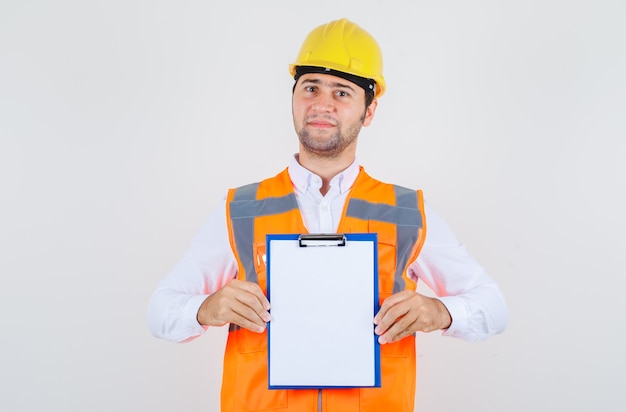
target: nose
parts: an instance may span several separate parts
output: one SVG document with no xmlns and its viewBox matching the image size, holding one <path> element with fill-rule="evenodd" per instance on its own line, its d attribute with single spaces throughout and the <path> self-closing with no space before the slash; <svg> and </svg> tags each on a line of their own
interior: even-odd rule
<svg viewBox="0 0 626 412">
<path fill-rule="evenodd" d="M 316 98 L 313 105 L 313 109 L 318 112 L 332 112 L 334 109 L 334 103 L 333 96 L 329 93 L 320 93 Z"/>
</svg>

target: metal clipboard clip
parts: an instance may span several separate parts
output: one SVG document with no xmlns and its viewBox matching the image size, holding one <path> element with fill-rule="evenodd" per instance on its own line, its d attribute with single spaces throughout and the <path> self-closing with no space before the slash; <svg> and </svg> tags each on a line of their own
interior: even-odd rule
<svg viewBox="0 0 626 412">
<path fill-rule="evenodd" d="M 298 237 L 299 245 L 301 247 L 307 247 L 311 246 L 315 247 L 324 246 L 340 246 L 342 247 L 346 245 L 346 238 L 344 234 L 303 234 Z"/>
</svg>

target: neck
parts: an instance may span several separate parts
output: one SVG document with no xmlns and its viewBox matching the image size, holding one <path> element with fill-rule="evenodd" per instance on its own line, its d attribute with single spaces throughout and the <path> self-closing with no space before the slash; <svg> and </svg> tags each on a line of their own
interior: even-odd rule
<svg viewBox="0 0 626 412">
<path fill-rule="evenodd" d="M 320 189 L 321 194 L 324 195 L 328 192 L 330 185 L 330 181 L 337 175 L 349 167 L 355 161 L 355 153 L 343 153 L 338 157 L 329 158 L 313 154 L 301 149 L 298 156 L 298 161 L 303 167 L 319 176 L 322 180 L 322 185 Z"/>
</svg>

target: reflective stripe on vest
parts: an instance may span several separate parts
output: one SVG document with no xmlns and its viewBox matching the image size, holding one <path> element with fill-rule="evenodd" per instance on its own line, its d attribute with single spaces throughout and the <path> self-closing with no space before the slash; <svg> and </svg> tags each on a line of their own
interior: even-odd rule
<svg viewBox="0 0 626 412">
<path fill-rule="evenodd" d="M 394 284 L 393 293 L 399 292 L 405 289 L 405 283 L 402 276 L 405 266 L 407 265 L 411 250 L 418 238 L 418 230 L 422 228 L 423 223 L 421 214 L 418 207 L 415 191 L 400 186 L 394 185 L 394 191 L 396 199 L 396 205 L 394 206 L 385 204 L 368 202 L 360 199 L 351 199 L 345 215 L 364 220 L 376 220 L 397 225 L 397 230 L 396 269 L 394 277 Z"/>
<path fill-rule="evenodd" d="M 230 213 L 233 224 L 234 235 L 238 253 L 246 272 L 246 279 L 253 282 L 258 282 L 251 245 L 253 244 L 254 238 L 254 217 L 283 213 L 298 208 L 297 201 L 294 193 L 281 197 L 268 198 L 260 200 L 256 200 L 256 195 L 259 183 L 254 183 L 237 189 L 233 200 L 230 204 Z"/>
<path fill-rule="evenodd" d="M 259 183 L 254 183 L 238 188 L 235 192 L 233 200 L 230 204 L 230 212 L 237 251 L 245 270 L 247 280 L 258 283 L 258 277 L 255 269 L 253 251 L 251 247 L 254 239 L 254 217 L 283 213 L 298 208 L 297 201 L 294 193 L 281 197 L 268 198 L 261 200 L 256 200 L 256 196 Z M 242 327 L 231 323 L 229 326 L 229 333 L 238 330 Z"/>
</svg>

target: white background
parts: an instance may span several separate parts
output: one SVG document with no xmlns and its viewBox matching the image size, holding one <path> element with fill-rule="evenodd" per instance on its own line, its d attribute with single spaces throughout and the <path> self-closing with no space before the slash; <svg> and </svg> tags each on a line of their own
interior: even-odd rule
<svg viewBox="0 0 626 412">
<path fill-rule="evenodd" d="M 152 338 L 145 322 L 147 302 L 156 285 L 182 255 L 194 233 L 228 189 L 278 173 L 298 147 L 290 116 L 291 80 L 286 70 L 307 33 L 316 25 L 347 16 L 371 32 L 383 47 L 388 92 L 382 97 L 374 123 L 361 134 L 358 157 L 372 175 L 382 180 L 424 189 L 428 202 L 448 221 L 458 237 L 501 284 L 512 315 L 507 332 L 475 345 L 434 334 L 418 336 L 418 385 L 415 405 L 422 411 L 619 411 L 626 401 L 623 385 L 626 368 L 626 305 L 622 296 L 626 283 L 626 183 L 626 4 L 622 1 L 437 1 L 387 2 L 370 0 L 270 1 L 57 1 L 1 0 L 0 11 L 0 411 L 217 411 L 225 330 L 217 328 L 192 343 L 179 345 Z"/>
</svg>

